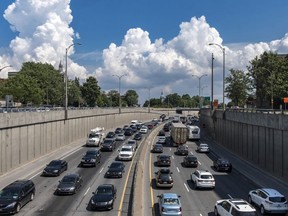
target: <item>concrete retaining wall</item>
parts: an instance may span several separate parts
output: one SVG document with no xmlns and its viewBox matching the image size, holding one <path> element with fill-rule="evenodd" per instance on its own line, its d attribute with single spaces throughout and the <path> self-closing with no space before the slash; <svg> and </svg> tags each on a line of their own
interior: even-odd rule
<svg viewBox="0 0 288 216">
<path fill-rule="evenodd" d="M 103 127 L 108 130 L 125 124 L 129 124 L 131 120 L 135 119 L 143 121 L 148 121 L 155 117 L 158 118 L 160 113 L 166 113 L 163 111 L 153 111 L 152 109 L 150 113 L 142 109 L 124 109 L 120 115 L 118 109 L 106 109 L 106 113 L 104 109 L 94 109 L 96 110 L 69 111 L 67 120 L 64 119 L 64 111 L 54 111 L 39 113 L 5 113 L 0 116 L 0 175 L 5 173 L 28 162 L 32 161 L 40 157 L 79 139 L 83 139 L 91 129 L 98 126 Z M 79 145 L 83 145 L 85 143 L 79 143 Z"/>
<path fill-rule="evenodd" d="M 201 125 L 205 124 L 205 130 L 208 130 L 213 138 L 220 144 L 224 146 L 244 159 L 249 161 L 272 174 L 276 177 L 281 178 L 288 179 L 288 154 L 288 115 L 267 114 L 243 112 L 229 111 L 224 112 L 220 110 L 214 111 L 208 110 L 201 110 Z"/>
</svg>

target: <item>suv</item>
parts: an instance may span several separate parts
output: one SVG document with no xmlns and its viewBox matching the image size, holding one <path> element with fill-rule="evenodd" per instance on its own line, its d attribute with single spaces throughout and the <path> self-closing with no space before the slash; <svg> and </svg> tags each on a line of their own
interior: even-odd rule
<svg viewBox="0 0 288 216">
<path fill-rule="evenodd" d="M 119 149 L 118 160 L 132 160 L 134 153 L 134 147 L 130 145 L 124 145 L 120 148 L 122 149 Z"/>
<path fill-rule="evenodd" d="M 2 213 L 9 214 L 18 213 L 23 206 L 34 199 L 35 193 L 35 187 L 34 183 L 30 180 L 16 180 L 16 181 L 10 184 L 4 188 L 0 191 L 0 212 Z"/>
<path fill-rule="evenodd" d="M 136 140 L 129 139 L 128 141 L 127 139 L 127 145 L 130 145 L 134 147 L 134 150 L 136 150 L 138 146 L 138 144 Z"/>
<path fill-rule="evenodd" d="M 97 163 L 100 163 L 101 154 L 99 150 L 88 150 L 84 155 L 81 160 L 81 166 L 96 166 Z"/>
<path fill-rule="evenodd" d="M 227 199 L 223 200 L 217 200 L 214 209 L 214 215 L 217 216 L 232 216 L 236 215 L 251 216 L 257 216 L 257 213 L 255 208 L 246 201 L 242 199 Z"/>
<path fill-rule="evenodd" d="M 288 212 L 288 205 L 285 196 L 278 192 L 277 190 L 269 188 L 261 188 L 263 189 L 258 189 L 252 190 L 249 192 L 248 199 L 249 203 L 253 203 L 260 207 L 260 210 L 261 214 L 270 213 L 283 213 L 283 214 Z"/>
<path fill-rule="evenodd" d="M 207 170 L 197 170 L 191 174 L 191 182 L 193 182 L 195 186 L 195 188 L 213 188 L 214 190 L 215 186 L 215 180 L 212 174 Z"/>
<path fill-rule="evenodd" d="M 174 152 L 178 155 L 186 155 L 186 157 L 189 153 L 189 150 L 188 145 L 184 144 L 183 145 L 179 145 L 177 148 L 176 152 Z"/>
<path fill-rule="evenodd" d="M 101 151 L 113 151 L 116 147 L 116 143 L 115 139 L 107 138 L 102 142 L 101 149 Z"/>
</svg>

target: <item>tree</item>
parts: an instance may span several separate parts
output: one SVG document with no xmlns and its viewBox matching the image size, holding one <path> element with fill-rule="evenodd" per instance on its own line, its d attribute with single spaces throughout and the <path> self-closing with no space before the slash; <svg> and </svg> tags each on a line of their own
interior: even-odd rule
<svg viewBox="0 0 288 216">
<path fill-rule="evenodd" d="M 84 101 L 82 97 L 81 92 L 79 81 L 78 77 L 77 79 L 76 77 L 75 80 L 69 80 L 68 83 L 68 106 L 73 106 L 78 107 L 82 105 L 83 105 Z"/>
<path fill-rule="evenodd" d="M 95 77 L 90 76 L 90 77 L 87 78 L 86 81 L 81 88 L 81 90 L 82 96 L 86 103 L 89 107 L 95 107 L 96 105 L 97 98 L 99 97 L 101 93 L 100 88 L 98 85 L 98 82 Z"/>
<path fill-rule="evenodd" d="M 232 105 L 237 106 L 241 106 L 241 107 L 245 105 L 249 94 L 251 90 L 251 81 L 247 75 L 241 70 L 237 70 L 231 69 L 230 71 L 230 75 L 225 78 L 226 87 L 225 88 L 226 97 L 230 99 L 231 99 Z"/>
<path fill-rule="evenodd" d="M 138 95 L 135 90 L 130 90 L 126 91 L 126 92 L 124 96 L 124 100 L 123 102 L 125 101 L 128 106 L 128 107 L 137 106 L 138 104 Z"/>
</svg>

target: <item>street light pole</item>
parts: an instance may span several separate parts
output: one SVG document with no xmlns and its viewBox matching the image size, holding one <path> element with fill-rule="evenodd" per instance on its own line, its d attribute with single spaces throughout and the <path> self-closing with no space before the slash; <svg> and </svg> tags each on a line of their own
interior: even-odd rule
<svg viewBox="0 0 288 216">
<path fill-rule="evenodd" d="M 13 67 L 10 65 L 6 65 L 8 66 L 5 66 L 1 68 L 0 67 L 0 72 L 4 69 L 9 67 Z"/>
<path fill-rule="evenodd" d="M 214 80 L 213 82 L 214 76 L 214 70 L 213 72 L 214 68 L 214 57 L 212 52 L 212 57 L 211 72 L 211 108 L 213 111 L 214 107 L 214 100 L 213 96 L 214 92 L 213 93 L 214 87 Z"/>
<path fill-rule="evenodd" d="M 119 75 L 115 75 L 115 74 L 111 76 L 113 76 L 118 77 L 119 81 L 119 114 L 121 114 L 121 105 L 122 107 L 121 102 L 121 79 L 123 76 L 127 76 L 126 72 L 125 74 Z"/>
<path fill-rule="evenodd" d="M 204 74 L 200 76 L 194 75 L 192 73 L 192 77 L 195 77 L 199 79 L 199 87 L 198 85 L 199 89 L 199 108 L 201 108 L 201 101 L 200 103 L 201 98 L 200 100 L 201 94 L 201 78 L 203 78 L 203 77 L 208 75 L 206 74 Z"/>
<path fill-rule="evenodd" d="M 217 46 L 222 50 L 223 54 L 223 92 L 222 90 L 223 96 L 223 110 L 225 110 L 225 49 L 222 45 L 215 43 L 209 43 L 210 47 L 211 45 L 215 45 Z"/>
<path fill-rule="evenodd" d="M 70 45 L 66 48 L 65 59 L 66 63 L 65 61 L 65 120 L 67 120 L 68 116 L 68 77 L 67 73 L 68 74 L 67 70 L 68 62 L 67 64 L 68 60 L 68 52 L 71 47 L 77 45 L 81 45 L 81 43 L 74 43 Z"/>
<path fill-rule="evenodd" d="M 150 113 L 150 88 L 148 88 L 149 94 L 148 108 L 148 113 Z"/>
</svg>

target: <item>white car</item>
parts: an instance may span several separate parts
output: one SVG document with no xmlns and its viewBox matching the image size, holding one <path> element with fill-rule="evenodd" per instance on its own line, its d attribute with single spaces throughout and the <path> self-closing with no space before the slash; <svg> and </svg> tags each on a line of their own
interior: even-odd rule
<svg viewBox="0 0 288 216">
<path fill-rule="evenodd" d="M 210 188 L 214 189 L 215 187 L 215 180 L 213 176 L 209 171 L 205 170 L 197 170 L 191 174 L 191 182 L 193 182 L 195 186 L 195 188 Z"/>
<path fill-rule="evenodd" d="M 208 144 L 205 144 L 204 143 L 200 144 L 197 148 L 197 152 L 205 153 L 209 153 L 210 150 Z"/>
<path fill-rule="evenodd" d="M 263 189 L 258 189 L 252 190 L 249 192 L 248 199 L 249 203 L 253 203 L 260 207 L 260 210 L 261 214 L 272 213 L 279 213 L 284 214 L 288 212 L 288 206 L 287 201 L 284 195 L 281 194 L 281 193 L 274 189 L 268 188 L 261 188 Z"/>
<path fill-rule="evenodd" d="M 132 147 L 136 150 L 138 146 L 138 144 L 136 140 L 128 139 L 130 140 L 128 140 L 126 145 L 129 145 L 134 146 Z"/>
<path fill-rule="evenodd" d="M 119 133 L 121 134 L 116 134 L 115 139 L 117 141 L 124 141 L 125 140 L 125 136 L 124 133 Z"/>
<path fill-rule="evenodd" d="M 148 133 L 148 127 L 144 125 L 140 128 L 140 131 L 139 132 L 144 134 Z"/>
<path fill-rule="evenodd" d="M 132 159 L 134 155 L 134 147 L 129 145 L 124 145 L 120 148 L 122 149 L 119 149 L 118 160 L 132 160 Z"/>
<path fill-rule="evenodd" d="M 256 216 L 258 215 L 255 208 L 246 201 L 242 199 L 222 199 L 224 200 L 220 200 L 216 201 L 216 203 L 214 207 L 214 215 L 217 216 L 228 216 L 243 215 Z"/>
</svg>

